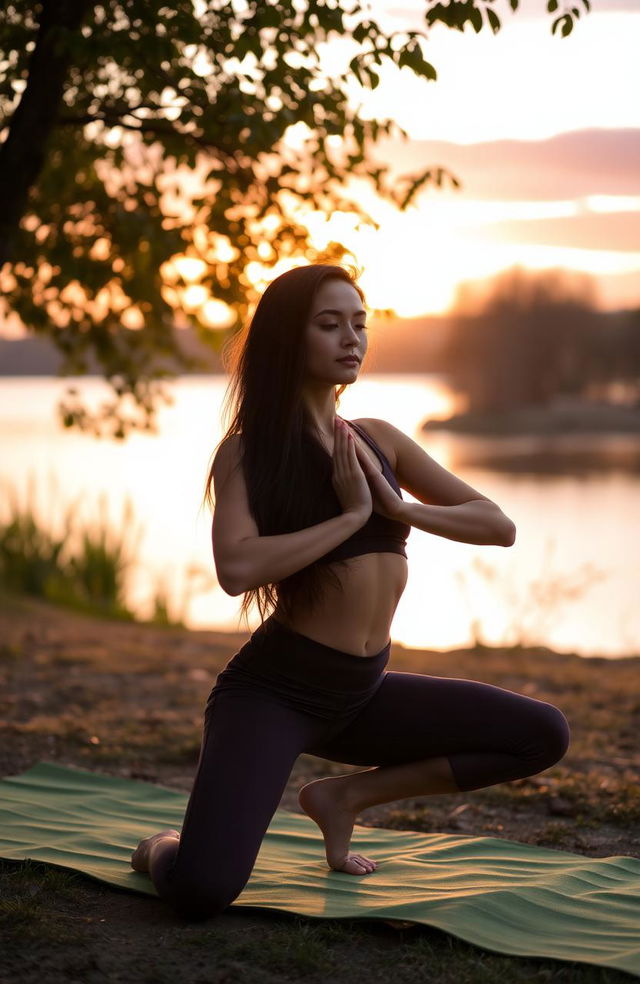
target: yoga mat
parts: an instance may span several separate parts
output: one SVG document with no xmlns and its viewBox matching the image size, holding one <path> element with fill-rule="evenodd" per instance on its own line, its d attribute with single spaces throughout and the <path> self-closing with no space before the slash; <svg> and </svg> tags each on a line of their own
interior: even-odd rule
<svg viewBox="0 0 640 984">
<path fill-rule="evenodd" d="M 249 882 L 234 905 L 281 910 L 310 917 L 398 919 L 432 926 L 486 949 L 512 955 L 553 958 L 616 968 L 640 976 L 640 860 L 632 857 L 590 858 L 491 837 L 405 832 L 356 826 L 352 847 L 375 858 L 380 866 L 372 875 L 357 877 L 331 871 L 326 865 L 320 831 L 308 817 L 278 809 L 266 835 Z M 165 827 L 181 827 L 187 795 L 143 782 L 128 780 L 42 762 L 20 775 L 0 780 L 0 857 L 13 860 L 34 859 L 82 872 L 99 880 L 137 892 L 157 894 L 149 879 L 129 868 L 130 855 L 140 838 Z"/>
</svg>

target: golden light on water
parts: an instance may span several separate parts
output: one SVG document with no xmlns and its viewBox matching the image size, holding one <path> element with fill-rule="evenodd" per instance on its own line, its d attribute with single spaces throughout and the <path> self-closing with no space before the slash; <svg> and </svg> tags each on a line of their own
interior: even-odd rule
<svg viewBox="0 0 640 984">
<path fill-rule="evenodd" d="M 638 476 L 621 472 L 582 480 L 569 474 L 539 479 L 453 467 L 454 473 L 499 504 L 519 527 L 514 549 L 460 543 L 413 528 L 408 541 L 409 581 L 393 621 L 392 638 L 406 646 L 447 649 L 470 642 L 473 625 L 487 642 L 499 644 L 514 631 L 536 632 L 546 645 L 565 651 L 583 651 L 593 655 L 628 655 L 638 650 L 640 627 L 637 599 L 638 559 L 628 545 L 639 540 Z M 5 379 L 0 424 L 0 456 L 15 488 L 24 489 L 33 474 L 36 478 L 38 514 L 58 529 L 66 504 L 80 500 L 89 517 L 100 495 L 106 496 L 112 529 L 124 529 L 122 506 L 129 498 L 135 505 L 135 519 L 126 526 L 134 536 L 143 531 L 130 579 L 127 601 L 142 617 L 151 617 L 157 580 L 164 580 L 176 615 L 184 602 L 189 627 L 237 630 L 239 599 L 225 594 L 213 580 L 209 512 L 201 507 L 203 484 L 211 451 L 222 435 L 220 411 L 228 380 L 222 376 L 186 377 L 171 385 L 177 401 L 160 409 L 158 434 L 135 434 L 122 444 L 95 441 L 91 435 L 64 431 L 57 422 L 54 405 L 68 383 L 62 379 Z M 438 378 L 415 374 L 366 375 L 342 394 L 339 413 L 347 419 L 382 416 L 416 441 L 439 464 L 448 468 L 458 440 L 420 430 L 426 417 L 442 415 L 450 398 Z M 576 575 L 587 562 L 604 571 L 606 577 L 584 593 L 568 599 L 561 586 L 575 583 Z M 97 409 L 108 393 L 104 380 L 82 381 L 89 408 Z M 47 479 L 60 475 L 59 496 L 51 494 Z M 555 554 L 550 557 L 546 542 L 555 543 Z M 539 592 L 550 584 L 553 596 Z M 604 509 L 610 521 L 601 522 Z"/>
<path fill-rule="evenodd" d="M 417 373 L 416 375 L 404 374 L 392 377 L 399 382 L 394 388 L 393 417 L 393 424 L 417 440 L 418 436 L 414 434 L 416 418 L 422 422 L 428 419 L 448 417 L 455 409 L 456 399 L 441 380 L 423 373 Z M 389 400 L 388 373 L 381 378 L 374 375 L 367 375 L 367 357 L 365 356 L 363 373 L 355 385 L 346 389 L 341 398 L 340 411 L 348 419 L 372 416 L 372 407 L 386 407 Z M 376 340 L 376 328 L 370 332 L 369 351 L 375 350 Z M 401 380 L 406 380 L 408 385 L 402 385 Z"/>
</svg>

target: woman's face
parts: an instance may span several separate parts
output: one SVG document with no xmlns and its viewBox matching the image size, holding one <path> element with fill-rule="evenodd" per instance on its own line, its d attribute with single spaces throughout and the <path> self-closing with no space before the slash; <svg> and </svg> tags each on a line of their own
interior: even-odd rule
<svg viewBox="0 0 640 984">
<path fill-rule="evenodd" d="M 323 281 L 316 293 L 306 328 L 306 369 L 308 378 L 334 385 L 348 384 L 356 380 L 367 348 L 366 315 L 360 295 L 352 285 L 340 279 L 334 278 Z M 356 357 L 357 362 L 340 361 L 351 355 Z"/>
</svg>

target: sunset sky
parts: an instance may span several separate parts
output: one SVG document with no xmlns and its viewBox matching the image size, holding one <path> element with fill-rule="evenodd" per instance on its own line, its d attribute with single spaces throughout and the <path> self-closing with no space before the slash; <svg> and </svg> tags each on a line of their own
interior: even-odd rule
<svg viewBox="0 0 640 984">
<path fill-rule="evenodd" d="M 433 84 L 390 69 L 375 92 L 364 94 L 354 82 L 354 98 L 363 100 L 368 115 L 392 116 L 410 133 L 410 142 L 386 141 L 375 155 L 402 174 L 440 163 L 452 169 L 464 184 L 462 192 L 427 190 L 407 213 L 401 214 L 367 194 L 363 198 L 381 225 L 380 231 L 346 232 L 353 224 L 340 215 L 315 227 L 317 240 L 345 237 L 365 269 L 362 281 L 372 306 L 392 306 L 404 317 L 443 310 L 450 304 L 458 282 L 485 278 L 516 263 L 533 269 L 560 267 L 594 275 L 599 304 L 606 309 L 640 304 L 640 3 L 636 0 L 593 0 L 592 12 L 579 18 L 570 37 L 552 36 L 544 0 L 525 0 L 520 11 L 512 16 L 506 1 L 494 6 L 504 23 L 499 35 L 462 33 L 439 27 L 431 31 L 427 53 L 439 75 Z M 396 29 L 421 27 L 425 0 L 372 3 L 379 20 Z M 335 47 L 326 62 L 340 65 L 346 53 Z"/>
<path fill-rule="evenodd" d="M 426 189 L 405 214 L 377 198 L 370 187 L 353 183 L 349 190 L 379 223 L 380 228 L 355 228 L 355 217 L 335 212 L 328 221 L 320 214 L 305 216 L 315 245 L 321 248 L 334 239 L 350 247 L 363 271 L 361 282 L 372 308 L 391 308 L 404 318 L 447 311 L 461 282 L 482 281 L 515 264 L 533 269 L 559 268 L 590 274 L 595 280 L 597 304 L 606 310 L 640 305 L 640 0 L 592 0 L 592 12 L 581 16 L 569 37 L 552 36 L 545 0 L 521 0 L 521 9 L 513 15 L 507 0 L 495 0 L 494 9 L 504 23 L 499 34 L 452 31 L 439 25 L 430 31 L 427 54 L 439 74 L 436 83 L 418 79 L 408 71 L 387 66 L 375 92 L 363 90 L 354 79 L 350 96 L 365 116 L 392 117 L 410 133 L 408 142 L 386 139 L 376 146 L 374 160 L 390 165 L 394 174 L 416 173 L 430 165 L 445 165 L 463 182 L 462 191 Z M 371 14 L 388 30 L 422 29 L 426 0 L 371 0 Z M 222 306 L 197 285 L 203 263 L 188 259 L 194 270 L 185 300 L 198 308 L 212 328 L 223 326 Z M 325 72 L 343 71 L 356 49 L 348 38 L 319 47 Z M 293 148 L 305 143 L 304 124 L 290 126 L 286 139 Z M 0 329 L 3 334 L 22 334 L 13 316 Z M 283 270 L 279 267 L 265 275 L 270 279 Z"/>
</svg>

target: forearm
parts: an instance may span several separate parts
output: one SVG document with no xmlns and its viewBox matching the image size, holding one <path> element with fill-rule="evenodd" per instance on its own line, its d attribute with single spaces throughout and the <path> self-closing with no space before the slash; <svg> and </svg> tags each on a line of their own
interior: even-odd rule
<svg viewBox="0 0 640 984">
<path fill-rule="evenodd" d="M 228 586 L 228 593 L 236 595 L 265 584 L 276 583 L 307 566 L 335 548 L 350 536 L 366 522 L 366 516 L 353 512 L 345 512 L 316 525 L 291 533 L 268 536 L 247 537 L 238 542 L 235 552 L 232 581 Z"/>
<path fill-rule="evenodd" d="M 514 524 L 495 503 L 485 499 L 474 499 L 457 505 L 434 505 L 417 502 L 403 502 L 400 511 L 399 519 L 427 532 L 457 541 L 475 544 L 511 546 L 515 540 L 516 529 Z"/>
</svg>

